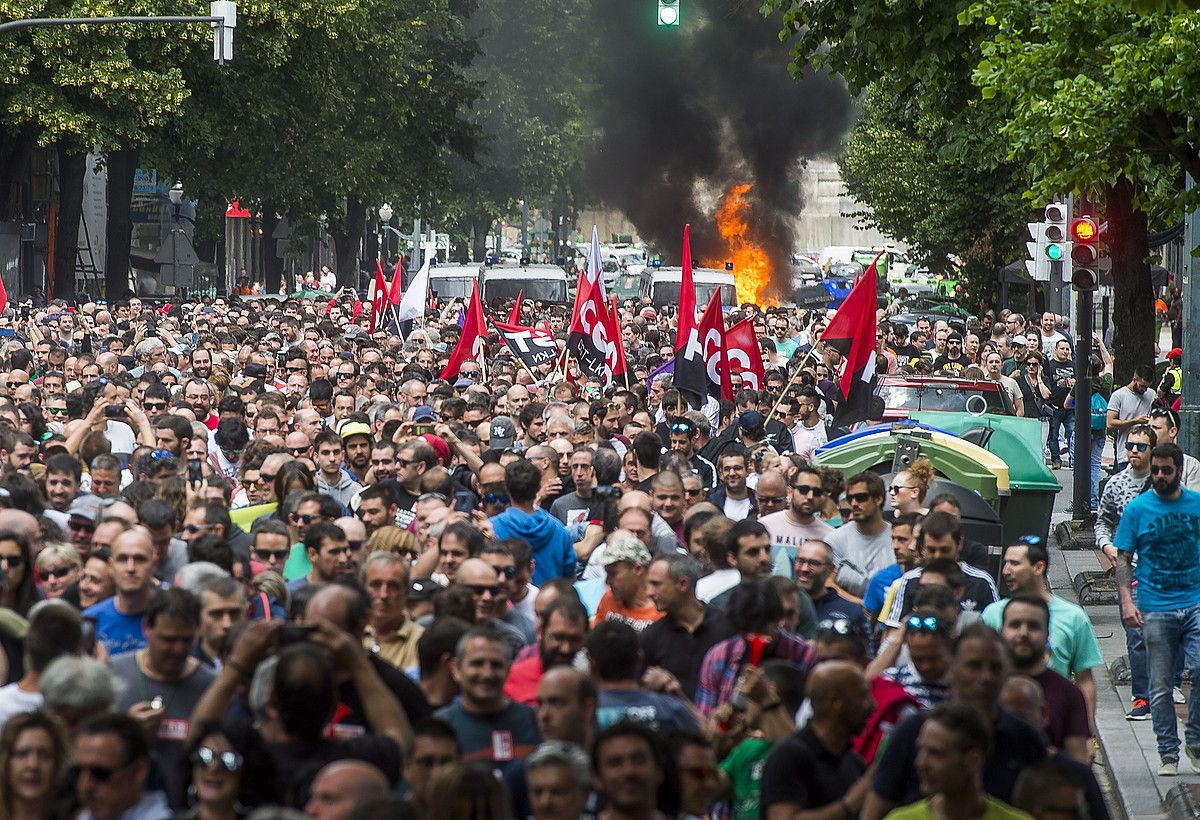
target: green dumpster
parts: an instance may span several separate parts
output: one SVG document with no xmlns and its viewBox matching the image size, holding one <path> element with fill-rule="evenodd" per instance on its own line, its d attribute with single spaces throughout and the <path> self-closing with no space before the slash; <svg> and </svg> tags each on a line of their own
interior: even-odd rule
<svg viewBox="0 0 1200 820">
<path fill-rule="evenodd" d="M 1008 465 L 1011 494 L 999 499 L 998 509 L 1006 542 L 1027 534 L 1040 536 L 1045 541 L 1048 537 L 1049 525 L 1055 497 L 1062 487 L 1044 462 L 1042 455 L 1042 426 L 1038 419 L 989 414 L 976 416 L 965 412 L 922 411 L 909 414 L 913 420 L 941 428 L 974 442 L 998 456 Z"/>
</svg>

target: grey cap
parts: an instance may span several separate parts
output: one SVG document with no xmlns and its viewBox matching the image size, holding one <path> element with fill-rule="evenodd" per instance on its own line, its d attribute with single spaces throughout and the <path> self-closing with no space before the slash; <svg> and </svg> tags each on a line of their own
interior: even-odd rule
<svg viewBox="0 0 1200 820">
<path fill-rule="evenodd" d="M 497 450 L 509 449 L 514 443 L 516 434 L 516 427 L 512 419 L 506 416 L 497 416 L 491 421 L 490 430 L 489 448 Z"/>
</svg>

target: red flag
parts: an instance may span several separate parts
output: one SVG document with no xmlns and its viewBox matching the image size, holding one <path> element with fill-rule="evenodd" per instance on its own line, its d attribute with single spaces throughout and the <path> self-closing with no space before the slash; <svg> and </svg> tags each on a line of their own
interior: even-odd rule
<svg viewBox="0 0 1200 820">
<path fill-rule="evenodd" d="M 585 276 L 581 276 L 580 287 L 586 291 L 580 300 L 569 330 L 567 348 L 575 358 L 584 374 L 596 378 L 610 378 L 615 365 L 616 347 L 609 334 L 611 322 L 601 287 L 592 286 Z"/>
<path fill-rule="evenodd" d="M 613 293 L 610 297 L 610 309 L 608 313 L 608 325 L 610 336 L 614 341 L 615 355 L 611 374 L 613 381 L 620 377 L 625 377 L 628 372 L 628 367 L 620 325 L 617 298 Z"/>
<path fill-rule="evenodd" d="M 725 331 L 720 291 L 718 287 L 713 293 L 697 328 L 707 381 L 707 393 L 717 398 L 732 392 L 724 342 Z"/>
<path fill-rule="evenodd" d="M 328 300 L 326 307 L 324 311 L 324 315 L 329 315 L 333 306 L 338 302 L 336 297 Z"/>
<path fill-rule="evenodd" d="M 522 303 L 523 293 L 523 289 L 521 289 L 510 312 L 507 323 L 510 325 L 520 325 Z"/>
<path fill-rule="evenodd" d="M 765 368 L 762 359 L 757 336 L 754 331 L 752 318 L 747 318 L 729 328 L 725 334 L 725 350 L 729 373 L 739 372 L 743 374 L 743 386 L 760 392 L 765 382 Z M 732 383 L 727 381 L 728 391 L 725 395 L 726 399 L 733 400 Z"/>
<path fill-rule="evenodd" d="M 696 311 L 696 300 L 692 266 L 692 258 L 690 246 L 690 224 L 684 227 L 682 258 L 682 269 L 676 346 L 678 350 L 684 349 L 696 325 L 695 315 Z"/>
<path fill-rule="evenodd" d="M 393 306 L 397 306 L 401 303 L 402 297 L 403 261 L 402 255 L 397 261 L 393 278 L 388 295 L 388 301 Z"/>
<path fill-rule="evenodd" d="M 352 312 L 352 321 L 356 322 L 361 315 L 364 309 L 363 302 L 355 296 Z"/>
<path fill-rule="evenodd" d="M 471 359 L 481 360 L 486 352 L 487 338 L 487 327 L 480 294 L 478 279 L 473 283 L 473 292 L 465 313 L 464 321 L 459 341 L 451 355 L 446 367 L 438 377 L 442 380 L 448 380 L 458 375 L 462 362 Z"/>
<path fill-rule="evenodd" d="M 867 418 L 875 373 L 877 314 L 877 263 L 882 251 L 858 281 L 831 320 L 820 339 L 842 354 L 844 361 L 839 376 L 843 401 L 838 402 L 834 415 L 834 424 L 843 427 Z"/>
<path fill-rule="evenodd" d="M 374 289 L 372 294 L 369 333 L 374 333 L 384 325 L 385 321 L 384 313 L 387 303 L 387 288 L 381 264 L 377 259 L 377 269 L 374 282 Z"/>
</svg>

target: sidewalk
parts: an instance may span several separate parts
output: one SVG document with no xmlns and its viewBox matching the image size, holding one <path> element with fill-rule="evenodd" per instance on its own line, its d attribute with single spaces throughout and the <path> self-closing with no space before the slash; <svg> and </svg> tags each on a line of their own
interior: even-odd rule
<svg viewBox="0 0 1200 820">
<path fill-rule="evenodd" d="M 1106 794 L 1113 818 L 1123 816 L 1131 820 L 1150 818 L 1200 818 L 1200 776 L 1193 773 L 1185 757 L 1178 778 L 1157 777 L 1159 762 L 1151 721 L 1129 721 L 1124 718 L 1130 706 L 1129 683 L 1114 684 L 1110 671 L 1114 662 L 1126 655 L 1125 637 L 1116 604 L 1098 604 L 1083 607 L 1090 617 L 1103 655 L 1105 667 L 1096 669 L 1097 694 L 1096 723 L 1101 747 L 1096 756 L 1096 773 Z M 1072 580 L 1078 573 L 1095 571 L 1100 568 L 1091 550 L 1052 550 L 1049 577 L 1053 592 L 1069 600 L 1078 601 Z M 1069 504 L 1069 470 L 1055 471 L 1066 488 L 1059 494 L 1051 528 L 1070 517 L 1064 511 Z M 1182 738 L 1184 705 L 1176 707 L 1180 718 L 1179 732 Z M 1185 682 L 1184 693 L 1189 694 L 1189 688 Z"/>
</svg>

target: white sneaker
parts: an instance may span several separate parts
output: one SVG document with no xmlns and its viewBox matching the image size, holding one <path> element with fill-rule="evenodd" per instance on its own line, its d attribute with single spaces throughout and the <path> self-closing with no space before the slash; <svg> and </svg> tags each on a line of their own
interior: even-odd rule
<svg viewBox="0 0 1200 820">
<path fill-rule="evenodd" d="M 1178 775 L 1178 771 L 1177 760 L 1173 758 L 1164 758 L 1157 772 L 1157 776 L 1170 777 L 1174 777 Z"/>
<path fill-rule="evenodd" d="M 1191 749 L 1185 749 L 1188 758 L 1193 772 L 1200 774 L 1200 754 L 1194 754 Z"/>
<path fill-rule="evenodd" d="M 1173 702 L 1176 704 L 1184 704 L 1187 702 L 1185 696 L 1179 687 L 1173 687 Z"/>
</svg>

